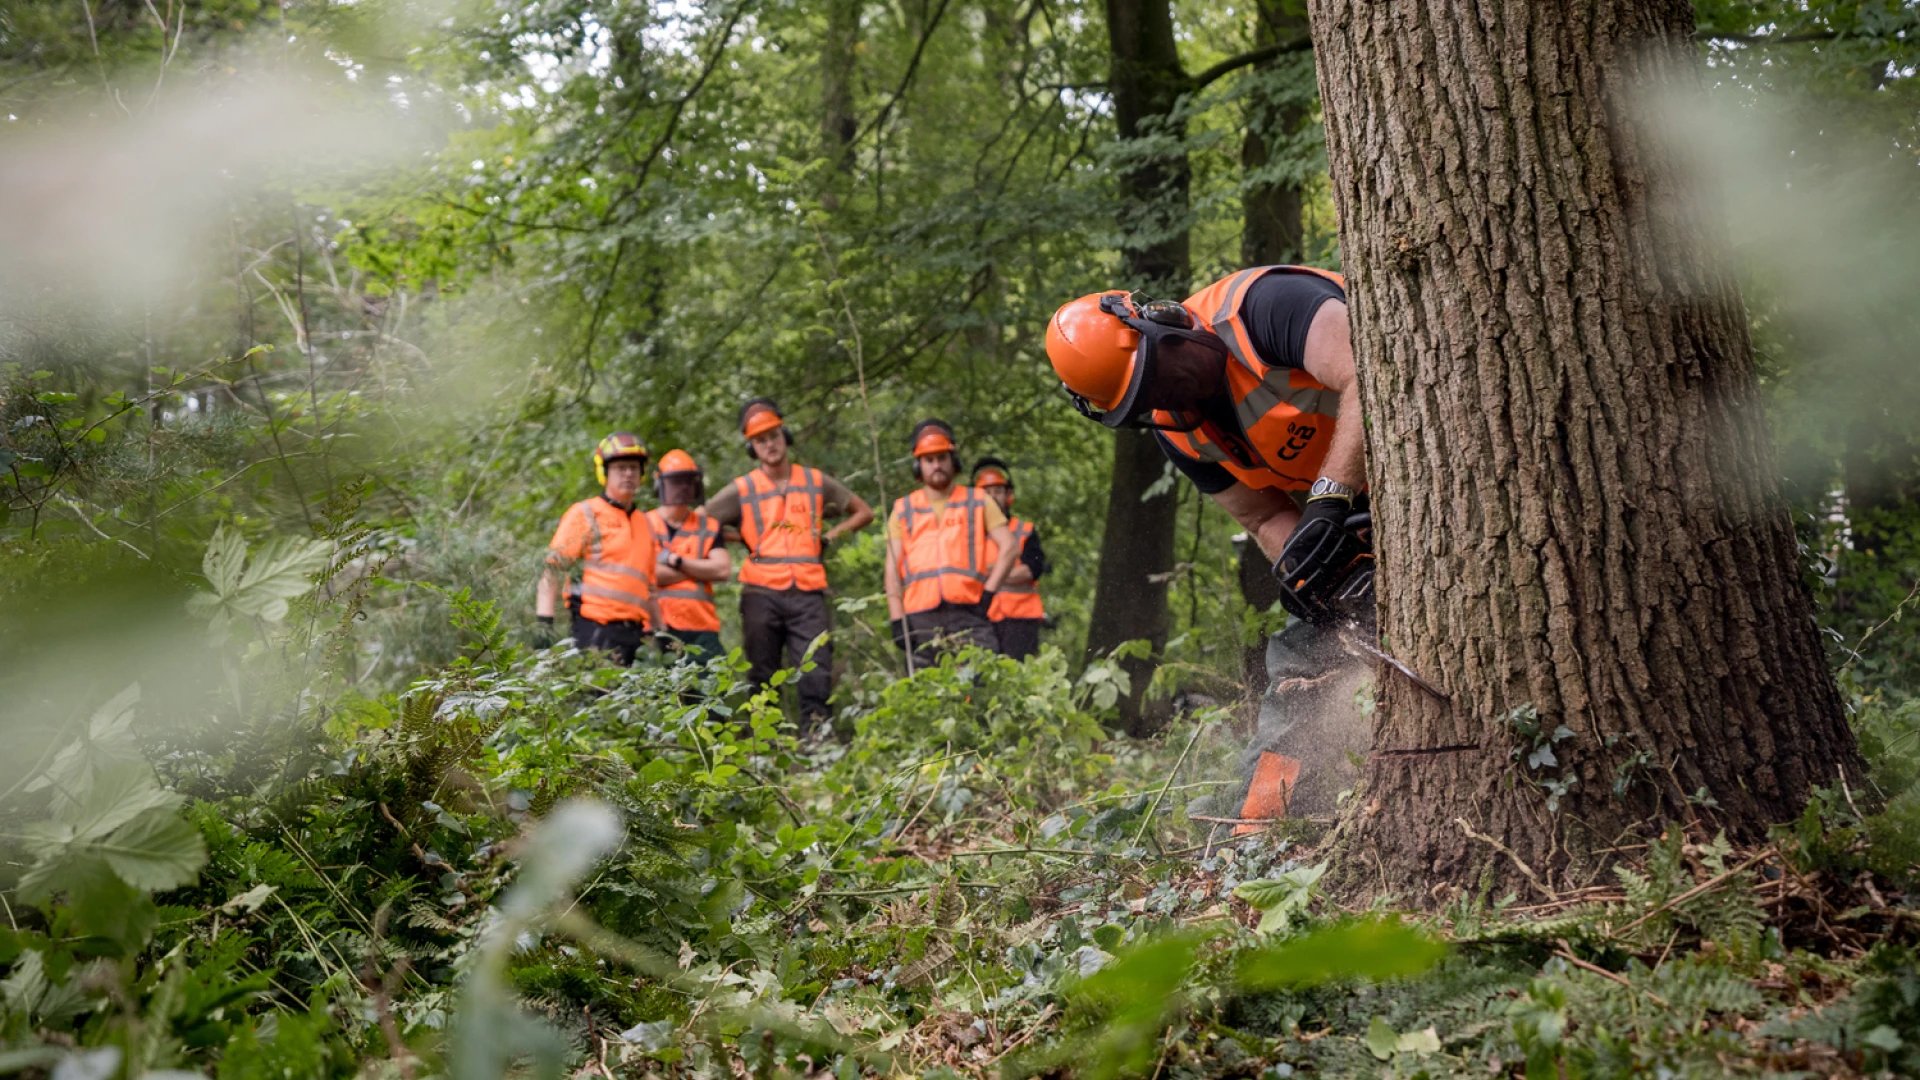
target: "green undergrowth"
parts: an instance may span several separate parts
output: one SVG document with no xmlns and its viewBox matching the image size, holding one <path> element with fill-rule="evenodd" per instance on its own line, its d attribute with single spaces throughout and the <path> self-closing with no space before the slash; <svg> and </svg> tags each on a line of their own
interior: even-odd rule
<svg viewBox="0 0 1920 1080">
<path fill-rule="evenodd" d="M 971 651 L 908 678 L 874 672 L 847 688 L 839 739 L 803 744 L 777 711 L 780 685 L 753 694 L 738 655 L 616 672 L 571 649 L 524 650 L 489 606 L 445 592 L 465 655 L 398 694 L 361 694 L 323 662 L 339 620 L 307 588 L 347 547 L 339 540 L 258 545 L 224 534 L 207 556 L 208 585 L 194 609 L 218 641 L 203 711 L 187 726 L 161 724 L 138 687 L 103 687 L 96 705 L 51 733 L 5 794 L 8 922 L 0 934 L 6 1070 L 66 1080 L 184 1071 L 223 1078 L 593 1076 L 962 1075 L 1111 1077 L 1872 1075 L 1920 1070 L 1920 923 L 1904 892 L 1914 865 L 1912 717 L 1900 708 L 1868 717 L 1876 787 L 1865 807 L 1850 788 L 1825 792 L 1761 852 L 1671 830 L 1596 900 L 1520 910 L 1513 897 L 1468 896 L 1438 915 L 1345 909 L 1319 891 L 1325 864 L 1282 829 L 1236 839 L 1185 808 L 1230 779 L 1240 737 L 1226 713 L 1192 713 L 1151 741 L 1117 738 L 1107 727 L 1127 676 L 1115 661 L 1073 673 L 1058 650 L 1021 663 Z"/>
</svg>

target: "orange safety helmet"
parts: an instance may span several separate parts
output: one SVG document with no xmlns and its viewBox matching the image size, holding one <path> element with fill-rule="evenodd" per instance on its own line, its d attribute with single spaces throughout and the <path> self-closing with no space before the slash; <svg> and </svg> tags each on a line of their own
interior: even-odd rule
<svg viewBox="0 0 1920 1080">
<path fill-rule="evenodd" d="M 1010 467 L 1004 460 L 996 456 L 987 455 L 980 458 L 974 465 L 972 486 L 1005 486 L 1011 491 L 1014 485 L 1011 478 Z"/>
<path fill-rule="evenodd" d="M 662 506 L 667 505 L 666 494 L 666 481 L 670 478 L 680 478 L 691 475 L 693 479 L 693 497 L 691 502 L 675 505 L 698 505 L 704 502 L 704 472 L 691 455 L 684 450 L 675 448 L 664 455 L 656 467 L 653 482 L 656 499 Z"/>
<path fill-rule="evenodd" d="M 1127 426 L 1164 427 L 1149 419 L 1151 412 L 1141 400 L 1142 391 L 1154 375 L 1159 342 L 1170 338 L 1194 342 L 1220 354 L 1223 360 L 1229 355 L 1225 344 L 1215 335 L 1199 326 L 1192 313 L 1176 301 L 1152 300 L 1116 289 L 1083 296 L 1059 307 L 1049 324 L 1045 338 L 1048 357 L 1079 412 L 1112 428 Z M 1192 430 L 1192 425 L 1172 430 Z"/>
<path fill-rule="evenodd" d="M 638 436 L 628 432 L 617 432 L 607 436 L 598 443 L 593 452 L 593 459 L 597 480 L 604 486 L 607 481 L 606 464 L 611 461 L 625 459 L 639 459 L 643 473 L 650 455 Z"/>
<path fill-rule="evenodd" d="M 954 459 L 954 470 L 957 475 L 963 467 L 957 452 L 953 428 L 946 421 L 936 418 L 927 418 L 916 424 L 911 435 L 912 473 L 917 480 L 921 477 L 920 456 L 951 452 Z"/>
<path fill-rule="evenodd" d="M 743 403 L 738 418 L 743 437 L 746 441 L 746 452 L 749 459 L 757 460 L 757 454 L 752 445 L 752 439 L 775 429 L 781 430 L 789 447 L 796 441 L 785 425 L 774 401 L 765 397 L 754 397 Z"/>
</svg>

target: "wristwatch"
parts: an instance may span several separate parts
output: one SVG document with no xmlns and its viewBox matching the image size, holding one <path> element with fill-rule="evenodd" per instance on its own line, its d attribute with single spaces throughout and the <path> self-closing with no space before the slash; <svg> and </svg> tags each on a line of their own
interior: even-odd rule
<svg viewBox="0 0 1920 1080">
<path fill-rule="evenodd" d="M 1358 493 L 1352 488 L 1324 476 L 1314 482 L 1309 491 L 1309 501 L 1324 497 L 1335 497 L 1343 499 L 1350 504 L 1354 501 Z"/>
<path fill-rule="evenodd" d="M 683 569 L 684 564 L 684 556 L 674 552 L 673 557 L 672 567 L 677 570 Z"/>
</svg>

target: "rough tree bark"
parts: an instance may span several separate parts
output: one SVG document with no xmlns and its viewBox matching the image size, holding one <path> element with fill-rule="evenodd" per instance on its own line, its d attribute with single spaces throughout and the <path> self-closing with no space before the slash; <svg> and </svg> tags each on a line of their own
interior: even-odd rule
<svg viewBox="0 0 1920 1080">
<path fill-rule="evenodd" d="M 1428 0 L 1420 5 L 1311 0 L 1310 11 L 1366 414 L 1381 569 L 1383 644 L 1451 695 L 1444 704 L 1384 672 L 1365 797 L 1351 836 L 1369 878 L 1412 882 L 1420 900 L 1438 883 L 1529 887 L 1522 861 L 1552 890 L 1625 839 L 1675 820 L 1750 842 L 1799 809 L 1812 786 L 1859 774 L 1859 757 L 1821 653 L 1764 422 L 1741 300 L 1715 253 L 1716 229 L 1687 213 L 1684 170 L 1636 117 L 1650 99 L 1696 88 L 1692 12 L 1685 0 Z M 1530 767 L 1539 732 L 1572 731 Z M 1506 845 L 1510 856 L 1466 835 L 1466 827 Z"/>
<path fill-rule="evenodd" d="M 1164 296 L 1183 296 L 1190 283 L 1188 216 L 1189 167 L 1185 152 L 1154 153 L 1147 137 L 1180 134 L 1173 110 L 1189 83 L 1177 52 L 1169 0 L 1107 0 L 1111 56 L 1110 80 L 1119 139 L 1135 144 L 1121 171 L 1124 286 Z M 1113 469 L 1087 646 L 1089 657 L 1104 654 L 1127 640 L 1148 639 L 1157 654 L 1165 644 L 1169 623 L 1166 575 L 1172 570 L 1177 501 L 1169 493 L 1142 501 L 1146 491 L 1162 474 L 1165 461 L 1149 433 L 1123 430 L 1115 436 Z M 1128 729 L 1138 734 L 1152 725 L 1143 710 L 1145 691 L 1153 666 L 1152 661 L 1128 661 L 1134 689 L 1121 711 Z"/>
</svg>

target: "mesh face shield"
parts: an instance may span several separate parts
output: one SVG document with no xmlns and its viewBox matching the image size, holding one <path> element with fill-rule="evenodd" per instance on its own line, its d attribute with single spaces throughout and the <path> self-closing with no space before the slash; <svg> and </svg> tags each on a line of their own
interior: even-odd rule
<svg viewBox="0 0 1920 1080">
<path fill-rule="evenodd" d="M 1123 397 L 1111 410 L 1098 410 L 1083 396 L 1068 390 L 1078 412 L 1111 428 L 1133 427 L 1186 432 L 1195 430 L 1201 421 L 1196 416 L 1172 425 L 1155 422 L 1143 398 L 1158 371 L 1162 354 L 1174 342 L 1191 343 L 1219 356 L 1224 363 L 1230 356 L 1225 344 L 1213 333 L 1197 326 L 1191 313 L 1178 302 L 1143 299 L 1137 304 L 1131 296 L 1112 295 L 1101 297 L 1100 310 L 1114 316 L 1138 335 L 1132 375 Z"/>
</svg>

